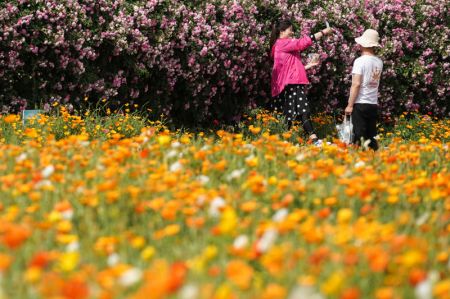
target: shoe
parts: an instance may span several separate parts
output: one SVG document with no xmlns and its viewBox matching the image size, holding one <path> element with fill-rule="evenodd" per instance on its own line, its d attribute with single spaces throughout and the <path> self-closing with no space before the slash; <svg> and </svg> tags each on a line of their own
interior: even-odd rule
<svg viewBox="0 0 450 299">
<path fill-rule="evenodd" d="M 317 147 L 322 147 L 323 145 L 323 141 L 321 139 L 317 139 L 313 141 L 313 145 Z"/>
</svg>

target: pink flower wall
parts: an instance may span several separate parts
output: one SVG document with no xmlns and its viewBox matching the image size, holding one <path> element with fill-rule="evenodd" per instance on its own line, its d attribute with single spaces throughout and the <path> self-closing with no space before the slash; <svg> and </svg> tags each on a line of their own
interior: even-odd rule
<svg viewBox="0 0 450 299">
<path fill-rule="evenodd" d="M 388 118 L 402 111 L 419 109 L 442 117 L 450 114 L 449 51 L 448 6 L 442 0 L 411 1 L 386 0 L 346 1 L 313 0 L 302 1 L 242 0 L 238 1 L 114 0 L 17 0 L 1 2 L 0 10 L 0 100 L 4 110 L 40 107 L 58 101 L 76 106 L 104 99 L 115 105 L 128 102 L 141 104 L 158 114 L 163 113 L 188 122 L 206 121 L 210 119 L 237 119 L 243 109 L 267 102 L 270 86 L 270 61 L 268 57 L 268 41 L 272 22 L 282 17 L 297 20 L 298 35 L 322 29 L 326 19 L 336 28 L 336 35 L 309 50 L 321 53 L 322 65 L 310 73 L 312 83 L 309 93 L 317 109 L 338 114 L 346 101 L 351 78 L 351 65 L 357 54 L 354 38 L 370 26 L 381 33 L 383 48 L 378 52 L 386 64 L 382 79 L 381 98 L 384 118 Z"/>
</svg>

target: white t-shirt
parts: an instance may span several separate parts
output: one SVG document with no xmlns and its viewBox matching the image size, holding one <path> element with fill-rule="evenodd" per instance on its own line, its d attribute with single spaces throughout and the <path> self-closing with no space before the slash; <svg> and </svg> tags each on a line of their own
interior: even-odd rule
<svg viewBox="0 0 450 299">
<path fill-rule="evenodd" d="M 383 66 L 382 60 L 375 56 L 367 55 L 363 55 L 355 60 L 353 67 L 352 74 L 357 74 L 362 75 L 362 81 L 359 93 L 355 103 L 374 104 L 378 104 L 378 88 L 380 83 Z"/>
</svg>

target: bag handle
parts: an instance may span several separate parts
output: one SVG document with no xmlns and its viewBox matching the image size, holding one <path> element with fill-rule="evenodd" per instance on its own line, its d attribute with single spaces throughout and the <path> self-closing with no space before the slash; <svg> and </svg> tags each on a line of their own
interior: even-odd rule
<svg viewBox="0 0 450 299">
<path fill-rule="evenodd" d="M 348 120 L 349 122 L 350 120 L 350 124 L 352 122 L 352 118 L 351 114 L 349 115 L 350 114 L 345 114 L 344 117 L 344 124 L 346 124 Z"/>
</svg>

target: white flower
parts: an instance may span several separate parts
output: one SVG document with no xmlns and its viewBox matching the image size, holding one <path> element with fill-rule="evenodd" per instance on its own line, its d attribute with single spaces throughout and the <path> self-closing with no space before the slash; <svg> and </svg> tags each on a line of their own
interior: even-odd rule
<svg viewBox="0 0 450 299">
<path fill-rule="evenodd" d="M 153 136 L 155 132 L 154 129 L 148 129 L 144 131 L 139 135 L 144 137 L 143 139 L 143 143 L 147 143 L 150 139 L 149 137 Z"/>
<path fill-rule="evenodd" d="M 427 279 L 428 280 L 423 281 L 416 286 L 415 291 L 415 297 L 418 299 L 432 299 L 432 286 L 431 282 Z"/>
<path fill-rule="evenodd" d="M 365 166 L 365 162 L 360 160 L 361 161 L 359 161 L 353 166 L 356 168 L 361 168 Z"/>
<path fill-rule="evenodd" d="M 428 219 L 430 215 L 428 212 L 427 212 L 422 215 L 416 220 L 416 224 L 417 226 L 421 226 L 421 225 L 425 224 Z"/>
<path fill-rule="evenodd" d="M 213 217 L 218 217 L 220 214 L 220 209 L 224 207 L 226 204 L 225 200 L 224 199 L 220 197 L 216 197 L 211 201 L 209 209 L 209 215 Z"/>
<path fill-rule="evenodd" d="M 204 205 L 202 204 L 204 204 L 206 200 L 206 196 L 204 195 L 199 195 L 197 198 L 197 202 L 196 200 L 197 205 L 202 206 Z"/>
<path fill-rule="evenodd" d="M 278 236 L 278 234 L 277 230 L 273 228 L 270 228 L 265 231 L 263 235 L 256 245 L 256 249 L 260 252 L 264 253 L 268 251 L 276 240 Z"/>
<path fill-rule="evenodd" d="M 61 212 L 61 215 L 63 219 L 67 220 L 71 220 L 73 217 L 74 212 L 72 211 L 74 210 L 71 209 L 67 210 L 63 212 Z"/>
<path fill-rule="evenodd" d="M 197 286 L 192 284 L 188 284 L 182 288 L 179 294 L 179 298 L 182 299 L 196 299 L 200 297 L 199 294 L 199 290 Z"/>
<path fill-rule="evenodd" d="M 249 156 L 244 160 L 246 161 L 253 160 L 255 157 L 253 154 Z"/>
<path fill-rule="evenodd" d="M 245 171 L 245 169 L 237 169 L 239 170 L 234 170 L 227 176 L 227 180 L 230 181 L 234 179 L 237 179 L 241 177 Z"/>
<path fill-rule="evenodd" d="M 53 165 L 48 165 L 50 166 L 45 167 L 42 171 L 41 173 L 44 178 L 48 178 L 49 177 L 54 173 L 55 169 Z"/>
<path fill-rule="evenodd" d="M 347 178 L 352 176 L 353 174 L 353 172 L 352 171 L 348 169 L 348 170 L 345 171 L 342 175 L 342 177 Z"/>
<path fill-rule="evenodd" d="M 170 166 L 170 171 L 172 172 L 176 172 L 182 169 L 183 168 L 181 163 L 178 161 L 174 163 Z"/>
<path fill-rule="evenodd" d="M 139 282 L 142 277 L 142 272 L 140 269 L 136 268 L 131 268 L 123 273 L 119 278 L 119 284 L 125 287 L 129 287 Z"/>
<path fill-rule="evenodd" d="M 51 187 L 52 185 L 51 181 L 47 180 L 41 180 L 43 181 L 39 181 L 35 186 L 36 189 L 38 189 L 46 187 Z"/>
<path fill-rule="evenodd" d="M 68 252 L 75 252 L 79 250 L 79 246 L 80 247 L 78 242 L 71 242 L 71 243 L 67 245 L 66 250 Z"/>
<path fill-rule="evenodd" d="M 296 160 L 300 162 L 301 161 L 305 159 L 306 157 L 307 156 L 303 153 L 301 153 L 296 156 Z"/>
<path fill-rule="evenodd" d="M 363 246 L 364 243 L 363 240 L 359 239 L 355 239 L 354 244 L 355 246 L 359 247 Z"/>
<path fill-rule="evenodd" d="M 288 298 L 289 299 L 323 299 L 325 298 L 312 287 L 310 286 L 297 286 L 291 293 Z"/>
<path fill-rule="evenodd" d="M 205 184 L 207 184 L 210 180 L 210 178 L 209 177 L 204 175 L 200 175 L 197 179 L 200 183 L 204 185 Z"/>
<path fill-rule="evenodd" d="M 108 256 L 107 263 L 109 266 L 113 266 L 117 264 L 119 262 L 120 258 L 118 254 L 117 253 L 113 253 Z"/>
<path fill-rule="evenodd" d="M 23 161 L 27 158 L 27 154 L 25 153 L 20 154 L 17 158 L 16 156 L 16 162 L 19 163 Z"/>
<path fill-rule="evenodd" d="M 245 235 L 240 235 L 235 239 L 233 243 L 233 247 L 238 250 L 241 249 L 245 248 L 249 244 L 249 240 L 247 236 Z"/>
<path fill-rule="evenodd" d="M 253 149 L 255 148 L 254 145 L 250 144 L 245 144 L 242 146 L 246 149 L 254 150 Z"/>
<path fill-rule="evenodd" d="M 172 143 L 171 146 L 172 148 L 176 149 L 180 147 L 181 145 L 181 143 L 177 141 L 176 141 Z"/>
<path fill-rule="evenodd" d="M 416 299 L 432 299 L 433 297 L 432 293 L 433 289 L 433 285 L 439 280 L 439 273 L 436 271 L 431 271 L 428 275 L 427 279 L 418 284 L 415 289 L 415 295 Z"/>
<path fill-rule="evenodd" d="M 284 208 L 279 210 L 278 210 L 272 218 L 273 221 L 277 222 L 281 222 L 285 219 L 289 212 L 288 213 L 288 209 Z"/>
<path fill-rule="evenodd" d="M 434 270 L 434 271 L 429 272 L 428 274 L 428 278 L 433 284 L 435 283 L 439 280 L 440 276 L 439 272 Z"/>
<path fill-rule="evenodd" d="M 175 150 L 172 150 L 167 153 L 167 158 L 172 158 L 177 156 L 178 154 L 179 153 Z"/>
</svg>

